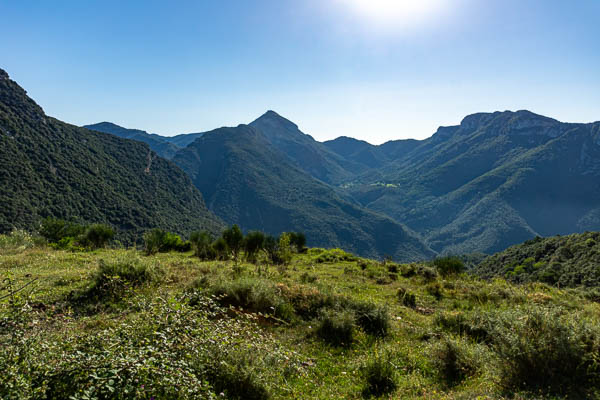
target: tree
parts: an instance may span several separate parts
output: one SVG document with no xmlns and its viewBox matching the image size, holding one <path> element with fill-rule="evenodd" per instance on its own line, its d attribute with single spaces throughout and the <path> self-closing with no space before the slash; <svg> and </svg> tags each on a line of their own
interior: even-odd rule
<svg viewBox="0 0 600 400">
<path fill-rule="evenodd" d="M 264 247 L 265 237 L 264 233 L 258 231 L 254 231 L 247 234 L 244 240 L 244 249 L 247 262 L 248 261 L 254 263 L 256 262 L 257 255 L 259 251 Z"/>
<path fill-rule="evenodd" d="M 305 248 L 306 244 L 306 237 L 304 233 L 300 232 L 291 232 L 289 233 L 290 237 L 290 244 L 294 247 L 295 247 L 297 253 L 302 253 Z"/>
<path fill-rule="evenodd" d="M 219 260 L 225 260 L 228 258 L 229 250 L 227 243 L 223 237 L 219 237 L 211 246 L 216 256 Z"/>
<path fill-rule="evenodd" d="M 212 240 L 209 233 L 205 231 L 200 231 L 198 232 L 193 232 L 190 236 L 190 241 L 194 250 L 194 254 L 202 260 L 207 260 L 214 259 L 216 255 L 214 251 L 211 246 Z"/>
<path fill-rule="evenodd" d="M 108 242 L 113 239 L 115 233 L 113 229 L 109 226 L 104 224 L 93 224 L 86 229 L 85 236 L 85 241 L 91 245 L 91 247 L 96 249 L 98 248 L 105 247 Z"/>
<path fill-rule="evenodd" d="M 241 230 L 237 224 L 234 224 L 233 226 L 223 232 L 222 237 L 225 241 L 229 250 L 230 250 L 233 256 L 236 260 L 243 244 L 244 236 Z"/>
</svg>

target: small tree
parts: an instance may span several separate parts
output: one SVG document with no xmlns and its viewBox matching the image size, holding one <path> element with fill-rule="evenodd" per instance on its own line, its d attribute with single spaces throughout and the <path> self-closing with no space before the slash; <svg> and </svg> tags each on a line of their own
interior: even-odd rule
<svg viewBox="0 0 600 400">
<path fill-rule="evenodd" d="M 244 239 L 244 235 L 238 225 L 234 224 L 233 226 L 223 232 L 222 237 L 225 241 L 229 250 L 230 250 L 234 258 L 237 260 L 238 254 L 242 247 Z"/>
<path fill-rule="evenodd" d="M 229 249 L 227 243 L 223 237 L 219 237 L 211 246 L 216 256 L 219 260 L 226 260 L 228 257 L 229 253 Z"/>
<path fill-rule="evenodd" d="M 156 228 L 148 231 L 144 234 L 144 248 L 146 255 L 150 255 L 158 253 L 161 249 L 162 244 L 164 240 L 165 232 L 160 229 Z"/>
<path fill-rule="evenodd" d="M 194 254 L 202 260 L 207 260 L 214 259 L 215 255 L 214 251 L 211 246 L 212 240 L 209 233 L 205 231 L 201 231 L 197 232 L 193 232 L 190 236 L 190 241 L 192 246 L 194 250 Z"/>
<path fill-rule="evenodd" d="M 433 262 L 434 267 L 435 267 L 441 276 L 447 276 L 457 274 L 464 271 L 465 267 L 464 263 L 459 257 L 453 256 L 443 257 L 434 259 Z"/>
<path fill-rule="evenodd" d="M 247 234 L 244 240 L 244 248 L 246 260 L 255 264 L 258 252 L 262 249 L 265 241 L 265 237 L 264 233 L 258 231 L 254 231 Z"/>
<path fill-rule="evenodd" d="M 105 247 L 107 243 L 111 241 L 115 234 L 114 230 L 110 226 L 103 224 L 93 224 L 86 229 L 85 236 L 85 241 L 91 245 L 91 247 L 95 249 Z"/>
<path fill-rule="evenodd" d="M 291 235 L 285 232 L 280 235 L 278 242 L 278 250 L 280 262 L 282 264 L 287 264 L 291 261 L 292 257 L 291 240 Z"/>
<path fill-rule="evenodd" d="M 289 233 L 290 237 L 290 243 L 295 249 L 297 253 L 301 253 L 304 251 L 306 244 L 306 237 L 304 233 L 300 232 L 291 232 Z"/>
<path fill-rule="evenodd" d="M 264 250 L 266 251 L 268 258 L 271 262 L 273 264 L 278 264 L 279 262 L 278 251 L 278 241 L 275 237 L 271 235 L 267 235 L 265 238 L 264 243 Z"/>
</svg>

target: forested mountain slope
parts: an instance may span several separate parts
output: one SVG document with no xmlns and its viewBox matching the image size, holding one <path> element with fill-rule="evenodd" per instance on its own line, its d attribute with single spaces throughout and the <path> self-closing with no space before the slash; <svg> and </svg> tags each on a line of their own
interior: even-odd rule
<svg viewBox="0 0 600 400">
<path fill-rule="evenodd" d="M 217 231 L 223 223 L 207 209 L 200 193 L 181 169 L 174 164 L 159 157 L 144 144 L 89 130 L 64 123 L 48 116 L 4 71 L 0 69 L 0 188 L 0 232 L 7 232 L 14 228 L 35 229 L 41 218 L 51 216 L 88 222 L 104 222 L 115 226 L 121 233 L 121 239 L 131 241 L 141 237 L 144 230 L 157 227 L 183 233 L 202 228 Z"/>
</svg>

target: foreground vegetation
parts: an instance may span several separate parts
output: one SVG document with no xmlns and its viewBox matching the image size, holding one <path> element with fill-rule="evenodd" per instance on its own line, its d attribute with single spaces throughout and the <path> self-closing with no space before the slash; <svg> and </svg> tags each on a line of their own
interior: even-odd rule
<svg viewBox="0 0 600 400">
<path fill-rule="evenodd" d="M 541 283 L 512 284 L 502 279 L 484 281 L 464 273 L 458 260 L 450 258 L 427 264 L 400 264 L 363 259 L 336 249 L 312 249 L 286 252 L 287 259 L 274 261 L 264 246 L 249 258 L 240 244 L 237 254 L 229 251 L 225 257 L 203 261 L 196 244 L 183 252 L 150 252 L 133 249 L 50 248 L 26 233 L 18 232 L 0 237 L 0 377 L 0 399 L 101 399 L 218 398 L 245 399 L 288 398 L 424 398 L 431 399 L 514 398 L 600 398 L 600 306 L 579 289 L 564 290 Z M 284 248 L 289 239 L 279 238 L 276 245 Z"/>
</svg>

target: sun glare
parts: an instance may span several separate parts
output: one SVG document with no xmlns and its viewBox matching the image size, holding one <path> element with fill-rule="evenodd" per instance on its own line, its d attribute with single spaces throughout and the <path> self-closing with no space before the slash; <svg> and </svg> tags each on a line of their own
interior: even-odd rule
<svg viewBox="0 0 600 400">
<path fill-rule="evenodd" d="M 414 25 L 419 23 L 441 11 L 446 0 L 339 0 L 348 6 L 354 12 L 379 24 L 402 26 Z"/>
</svg>

